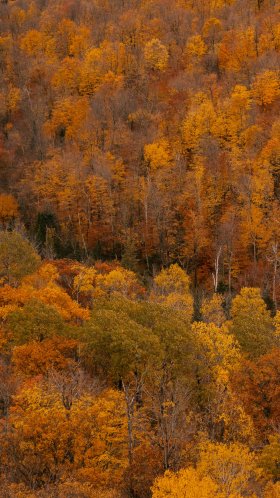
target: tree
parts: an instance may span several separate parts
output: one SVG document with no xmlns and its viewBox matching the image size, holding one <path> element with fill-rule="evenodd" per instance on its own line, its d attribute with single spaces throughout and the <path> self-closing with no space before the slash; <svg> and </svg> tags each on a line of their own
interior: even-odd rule
<svg viewBox="0 0 280 498">
<path fill-rule="evenodd" d="M 68 141 L 77 140 L 85 125 L 89 111 L 89 103 L 86 97 L 77 98 L 69 97 L 57 102 L 52 113 L 51 119 L 45 123 L 45 132 L 62 144 L 64 140 Z"/>
<path fill-rule="evenodd" d="M 151 69 L 157 71 L 155 70 L 161 71 L 165 70 L 168 64 L 169 55 L 166 46 L 161 43 L 157 38 L 153 38 L 145 45 L 144 52 L 145 61 L 147 65 L 147 67 Z"/>
<path fill-rule="evenodd" d="M 278 434 L 273 435 L 269 436 L 269 442 L 262 450 L 260 457 L 260 466 L 264 469 L 265 475 L 269 477 L 275 481 L 279 480 L 279 476 L 280 474 L 279 470 L 280 454 L 280 443 Z"/>
<path fill-rule="evenodd" d="M 193 299 L 190 290 L 190 280 L 187 274 L 176 263 L 168 268 L 161 271 L 154 279 L 154 289 L 151 297 L 155 301 L 165 306 L 173 308 L 182 312 L 187 319 L 191 320 L 193 313 Z"/>
<path fill-rule="evenodd" d="M 170 148 L 168 142 L 163 139 L 158 142 L 153 143 L 145 145 L 144 150 L 144 157 L 146 162 L 150 165 L 151 172 L 155 172 L 158 168 L 166 168 L 170 167 L 171 159 Z"/>
<path fill-rule="evenodd" d="M 200 322 L 195 322 L 192 327 L 194 336 L 195 352 L 195 357 L 193 360 L 193 368 L 195 377 L 194 382 L 193 395 L 194 403 L 198 407 L 202 417 L 204 430 L 208 432 L 210 439 L 214 441 L 223 442 L 234 440 L 249 441 L 252 435 L 252 424 L 249 418 L 244 411 L 243 407 L 231 387 L 230 382 L 231 375 L 239 365 L 240 359 L 240 352 L 237 342 L 234 338 L 228 331 L 226 326 L 219 328 L 212 323 L 207 324 Z"/>
<path fill-rule="evenodd" d="M 89 311 L 81 306 L 75 301 L 73 301 L 69 295 L 57 282 L 59 276 L 54 266 L 48 263 L 41 266 L 38 271 L 25 277 L 22 281 L 21 285 L 16 288 L 6 285 L 0 288 L 0 295 L 1 305 L 0 310 L 2 318 L 6 318 L 12 311 L 20 311 L 20 308 L 31 300 L 35 300 L 41 306 L 45 305 L 56 311 L 61 318 L 68 322 L 77 324 L 89 318 Z M 32 309 L 29 314 L 32 315 Z"/>
<path fill-rule="evenodd" d="M 222 24 L 221 20 L 215 17 L 210 17 L 212 18 L 207 19 L 203 27 L 203 34 L 206 39 L 208 42 L 213 52 L 215 51 L 216 43 L 222 30 Z"/>
<path fill-rule="evenodd" d="M 219 48 L 219 59 L 221 67 L 227 70 L 237 72 L 242 71 L 248 76 L 250 76 L 250 64 L 256 59 L 257 55 L 255 39 L 255 32 L 253 27 L 249 26 L 246 30 L 242 31 L 232 30 L 225 33 Z"/>
<path fill-rule="evenodd" d="M 219 294 L 215 293 L 211 298 L 204 299 L 201 308 L 202 317 L 204 322 L 217 324 L 217 326 L 221 326 L 225 321 L 226 319 L 223 307 L 223 297 Z"/>
<path fill-rule="evenodd" d="M 99 274 L 96 278 L 96 286 L 94 291 L 95 297 L 110 296 L 122 296 L 128 298 L 133 299 L 144 294 L 144 289 L 138 281 L 137 276 L 133 271 L 120 267 L 114 269 L 105 275 Z"/>
<path fill-rule="evenodd" d="M 21 41 L 21 49 L 25 52 L 30 56 L 37 57 L 42 57 L 42 55 L 49 56 L 54 56 L 55 54 L 54 46 L 53 41 L 50 36 L 40 31 L 33 29 L 35 30 L 29 30 L 26 34 Z"/>
<path fill-rule="evenodd" d="M 269 350 L 275 343 L 275 335 L 273 329 L 273 322 L 265 303 L 261 296 L 259 289 L 251 288 L 243 288 L 238 296 L 235 297 L 232 303 L 231 313 L 232 317 L 232 326 L 231 331 L 237 339 L 242 349 L 246 353 L 251 357 L 259 356 Z"/>
<path fill-rule="evenodd" d="M 276 99 L 280 97 L 279 82 L 279 74 L 275 71 L 271 71 L 267 70 L 262 73 L 258 74 L 252 86 L 252 94 L 255 101 L 260 105 L 264 107 L 272 104 Z"/>
<path fill-rule="evenodd" d="M 192 397 L 194 385 L 195 343 L 195 338 L 191 331 L 189 316 L 172 308 L 167 307 L 160 304 L 140 303 L 139 309 L 134 311 L 135 319 L 139 320 L 151 329 L 154 335 L 159 339 L 160 349 L 155 366 L 150 371 L 145 386 L 146 409 L 145 413 L 151 425 L 147 435 L 153 446 L 159 449 L 161 457 L 161 466 L 165 469 L 176 467 L 179 463 L 184 453 L 184 449 L 188 443 L 192 429 L 191 419 Z"/>
<path fill-rule="evenodd" d="M 76 295 L 76 299 L 79 303 L 80 295 L 87 294 L 93 295 L 94 290 L 94 284 L 96 280 L 97 273 L 95 269 L 90 267 L 82 267 L 84 268 L 77 267 L 77 275 L 74 276 L 73 283 L 73 290 Z"/>
<path fill-rule="evenodd" d="M 187 64 L 190 62 L 199 63 L 200 59 L 206 54 L 207 50 L 207 46 L 201 36 L 202 35 L 194 35 L 189 38 L 185 48 L 185 53 L 184 53 L 186 60 Z"/>
<path fill-rule="evenodd" d="M 62 333 L 65 327 L 63 320 L 55 308 L 52 307 L 34 299 L 30 299 L 23 308 L 13 312 L 9 315 L 7 325 L 12 334 L 13 340 L 15 344 L 23 344 L 32 341 L 43 341 L 43 340 Z"/>
<path fill-rule="evenodd" d="M 85 346 L 84 355 L 86 364 L 93 366 L 95 372 L 100 372 L 124 390 L 128 413 L 130 454 L 130 465 L 133 470 L 135 450 L 141 439 L 141 424 L 137 421 L 148 419 L 147 438 L 160 451 L 161 466 L 166 469 L 179 460 L 181 450 L 188 436 L 186 413 L 190 408 L 190 393 L 193 380 L 193 359 L 194 341 L 190 329 L 189 320 L 181 317 L 181 312 L 156 304 L 141 302 L 135 302 L 120 298 L 102 303 L 100 310 L 96 305 L 92 319 L 85 328 Z"/>
<path fill-rule="evenodd" d="M 158 339 L 154 333 L 150 330 L 137 323 L 126 315 L 120 308 L 118 312 L 104 309 L 94 309 L 91 319 L 85 328 L 85 349 L 84 354 L 86 362 L 91 364 L 95 371 L 100 373 L 116 385 L 120 386 L 124 393 L 127 411 L 128 425 L 128 436 L 129 462 L 132 463 L 135 444 L 135 430 L 134 426 L 135 418 L 135 411 L 137 404 L 141 403 L 142 390 L 145 379 L 149 372 L 157 362 L 160 355 L 160 347 Z M 121 307 L 121 300 L 119 304 Z"/>
<path fill-rule="evenodd" d="M 0 274 L 2 278 L 2 282 L 6 282 L 13 285 L 18 285 L 21 279 L 25 276 L 34 272 L 39 266 L 40 262 L 40 258 L 30 243 L 22 237 L 19 233 L 15 232 L 2 231 L 0 234 Z"/>
<path fill-rule="evenodd" d="M 59 371 L 68 370 L 75 365 L 75 361 L 77 357 L 78 344 L 76 340 L 62 337 L 54 337 L 39 341 L 31 341 L 27 343 L 13 348 L 12 359 L 13 367 L 16 373 L 24 376 L 31 377 L 41 375 L 46 375 L 53 370 Z"/>
<path fill-rule="evenodd" d="M 136 272 L 138 267 L 139 260 L 137 256 L 137 243 L 132 239 L 134 238 L 128 237 L 124 244 L 124 249 L 122 254 L 121 263 L 123 267 L 129 270 Z"/>
<path fill-rule="evenodd" d="M 222 494 L 218 492 L 218 485 L 209 477 L 200 477 L 196 470 L 192 468 L 181 469 L 178 473 L 167 471 L 164 476 L 157 479 L 153 485 L 152 490 L 152 494 L 153 498 L 212 498 L 222 498 Z"/>
<path fill-rule="evenodd" d="M 247 413 L 251 416 L 255 429 L 255 433 L 259 440 L 267 439 L 267 435 L 274 432 L 279 423 L 279 392 L 278 388 L 280 375 L 279 358 L 279 349 L 274 349 L 269 353 L 258 358 L 255 362 L 247 360 L 243 362 L 232 377 L 232 382 L 234 390 L 241 400 Z"/>
<path fill-rule="evenodd" d="M 153 498 L 157 498 L 172 497 L 176 498 L 223 497 L 228 497 L 237 498 L 241 496 L 249 496 L 253 498 L 256 496 L 250 489 L 251 480 L 256 484 L 258 477 L 258 472 L 255 455 L 251 453 L 245 446 L 234 444 L 228 446 L 221 444 L 215 444 L 208 442 L 201 446 L 200 457 L 196 469 L 191 467 L 182 470 L 177 473 L 166 472 L 164 476 L 157 479 L 152 487 Z"/>
<path fill-rule="evenodd" d="M 30 490 L 39 489 L 49 484 L 72 478 L 82 482 L 94 483 L 95 488 L 118 485 L 127 463 L 126 436 L 125 429 L 126 418 L 124 408 L 123 397 L 119 392 L 112 390 L 107 390 L 97 396 L 90 395 L 85 392 L 81 392 L 73 399 L 70 405 L 64 405 L 62 397 L 54 385 L 50 390 L 46 384 L 33 381 L 26 384 L 14 398 L 13 408 L 6 433 L 1 434 L 2 457 L 7 471 L 11 477 L 12 482 L 20 482 L 25 484 Z"/>
<path fill-rule="evenodd" d="M 237 443 L 233 443 L 229 445 L 217 444 L 211 442 L 207 442 L 202 445 L 200 451 L 200 459 L 197 466 L 199 474 L 210 477 L 218 486 L 219 491 L 227 497 L 234 496 L 239 496 L 243 494 L 253 497 L 254 495 L 250 489 L 252 481 L 255 484 L 260 476 L 257 465 L 256 455 L 245 446 Z"/>
</svg>

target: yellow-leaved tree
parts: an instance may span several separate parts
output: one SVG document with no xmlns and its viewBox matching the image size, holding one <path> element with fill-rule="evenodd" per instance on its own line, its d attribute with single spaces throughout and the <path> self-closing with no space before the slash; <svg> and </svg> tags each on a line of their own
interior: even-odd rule
<svg viewBox="0 0 280 498">
<path fill-rule="evenodd" d="M 195 370 L 197 385 L 195 391 L 195 397 L 196 403 L 207 415 L 205 418 L 205 429 L 208 431 L 209 437 L 219 441 L 230 441 L 234 440 L 249 441 L 253 438 L 253 426 L 250 419 L 232 388 L 230 382 L 231 376 L 240 362 L 240 353 L 237 341 L 228 331 L 225 325 L 220 328 L 213 323 L 206 324 L 201 322 L 195 322 L 192 326 L 197 349 L 195 365 Z"/>
<path fill-rule="evenodd" d="M 144 53 L 145 62 L 148 68 L 155 71 L 161 71 L 165 70 L 168 64 L 169 55 L 166 47 L 158 38 L 154 38 L 145 44 Z"/>
<path fill-rule="evenodd" d="M 84 391 L 77 379 L 65 376 L 56 376 L 50 384 L 33 381 L 24 385 L 14 398 L 11 413 L 5 433 L 1 434 L 2 457 L 7 469 L 13 470 L 14 475 L 19 477 L 22 482 L 31 489 L 38 488 L 51 482 L 56 483 L 66 481 L 70 479 L 87 483 L 97 489 L 104 487 L 110 488 L 118 485 L 127 464 L 126 419 L 123 395 L 115 390 L 106 390 L 96 396 Z"/>
<path fill-rule="evenodd" d="M 280 83 L 279 74 L 277 71 L 267 70 L 257 75 L 252 86 L 252 94 L 254 99 L 258 105 L 262 106 L 266 106 L 271 105 L 274 101 L 280 97 Z"/>
<path fill-rule="evenodd" d="M 243 351 L 252 357 L 259 356 L 269 350 L 274 345 L 276 345 L 276 336 L 273 329 L 273 321 L 264 301 L 261 296 L 260 289 L 254 288 L 242 288 L 240 294 L 233 299 L 231 311 L 232 319 L 232 324 L 231 331 L 238 341 Z"/>
<path fill-rule="evenodd" d="M 182 470 L 177 473 L 167 471 L 164 476 L 157 479 L 152 487 L 153 498 L 215 498 L 240 498 L 244 496 L 252 498 L 256 497 L 251 488 L 252 483 L 256 484 L 261 473 L 257 468 L 255 455 L 249 451 L 247 447 L 237 443 L 233 443 L 228 445 L 206 442 L 201 446 L 200 453 L 200 459 L 196 468 L 190 467 Z"/>
<path fill-rule="evenodd" d="M 223 299 L 222 295 L 216 293 L 210 298 L 205 298 L 202 303 L 201 310 L 203 321 L 216 324 L 217 326 L 221 326 L 226 319 L 225 314 L 223 307 Z"/>
<path fill-rule="evenodd" d="M 170 147 L 166 139 L 160 139 L 162 140 L 145 145 L 144 150 L 144 156 L 145 160 L 149 165 L 151 172 L 153 172 L 161 168 L 169 168 L 171 161 L 171 156 Z"/>
<path fill-rule="evenodd" d="M 218 492 L 218 485 L 209 477 L 200 477 L 197 471 L 193 467 L 180 470 L 177 474 L 170 471 L 166 472 L 163 477 L 158 478 L 155 482 L 152 489 L 152 494 L 153 498 L 223 498 L 222 494 Z"/>
<path fill-rule="evenodd" d="M 154 288 L 151 295 L 152 300 L 167 307 L 170 307 L 181 311 L 185 318 L 191 320 L 193 313 L 193 298 L 190 291 L 190 279 L 186 272 L 177 264 L 173 264 L 168 268 L 161 271 L 154 279 Z"/>
<path fill-rule="evenodd" d="M 135 298 L 143 294 L 144 290 L 142 286 L 140 285 L 136 274 L 132 271 L 119 267 L 115 269 L 104 275 L 100 274 L 96 276 L 96 286 L 94 292 L 94 297 L 119 296 L 123 296 L 129 298 Z"/>
</svg>

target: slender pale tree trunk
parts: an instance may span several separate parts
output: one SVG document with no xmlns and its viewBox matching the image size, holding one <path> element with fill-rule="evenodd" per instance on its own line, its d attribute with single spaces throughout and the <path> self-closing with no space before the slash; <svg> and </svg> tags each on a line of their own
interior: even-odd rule
<svg viewBox="0 0 280 498">
<path fill-rule="evenodd" d="M 218 249 L 215 260 L 214 265 L 214 271 L 212 274 L 214 286 L 214 292 L 216 293 L 218 289 L 219 279 L 219 265 L 222 248 L 221 245 Z"/>
</svg>

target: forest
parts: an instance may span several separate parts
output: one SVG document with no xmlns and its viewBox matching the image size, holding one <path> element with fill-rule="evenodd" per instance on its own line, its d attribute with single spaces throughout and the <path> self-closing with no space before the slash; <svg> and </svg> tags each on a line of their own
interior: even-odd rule
<svg viewBox="0 0 280 498">
<path fill-rule="evenodd" d="M 0 498 L 280 498 L 280 0 L 0 0 Z"/>
</svg>

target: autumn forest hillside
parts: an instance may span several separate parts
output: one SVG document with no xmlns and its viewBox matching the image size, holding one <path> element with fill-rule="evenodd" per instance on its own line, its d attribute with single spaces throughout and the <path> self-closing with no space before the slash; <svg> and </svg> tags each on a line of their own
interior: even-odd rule
<svg viewBox="0 0 280 498">
<path fill-rule="evenodd" d="M 0 498 L 280 498 L 280 9 L 279 0 L 0 0 Z"/>
<path fill-rule="evenodd" d="M 207 0 L 149 1 L 131 0 L 31 1 L 17 0 L 1 2 L 0 21 L 1 86 L 0 103 L 1 190 L 15 196 L 21 208 L 21 218 L 43 252 L 61 257 L 109 259 L 128 257 L 138 259 L 144 272 L 178 261 L 191 274 L 194 285 L 212 289 L 214 273 L 214 286 L 230 292 L 245 285 L 257 285 L 276 302 L 279 291 L 276 276 L 279 257 L 279 203 L 280 191 L 279 168 L 279 96 L 280 13 L 278 0 Z"/>
</svg>

